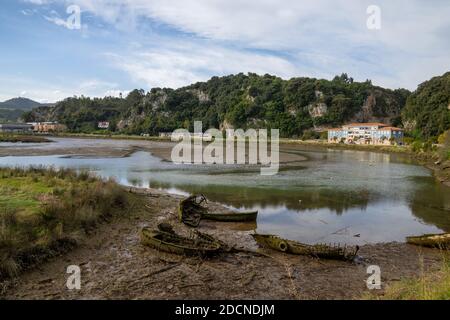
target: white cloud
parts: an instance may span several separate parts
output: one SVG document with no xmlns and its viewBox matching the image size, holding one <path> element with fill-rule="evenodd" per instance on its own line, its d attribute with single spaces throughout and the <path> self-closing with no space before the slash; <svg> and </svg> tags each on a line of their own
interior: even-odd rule
<svg viewBox="0 0 450 320">
<path fill-rule="evenodd" d="M 140 16 L 151 18 L 156 21 L 167 24 L 180 30 L 216 40 L 239 41 L 253 47 L 299 49 L 298 45 L 304 45 L 340 41 L 358 41 L 356 45 L 369 44 L 374 41 L 378 41 L 402 48 L 406 43 L 408 47 L 423 48 L 430 44 L 437 45 L 440 39 L 445 39 L 446 34 L 436 37 L 435 31 L 444 26 L 449 26 L 447 17 L 450 12 L 450 7 L 446 1 L 430 1 L 408 0 L 394 1 L 381 0 L 376 3 L 381 8 L 382 32 L 377 33 L 366 28 L 367 8 L 373 2 L 366 0 L 327 0 L 305 1 L 291 0 L 280 2 L 276 0 L 248 0 L 244 2 L 239 0 L 218 1 L 212 0 L 129 0 L 125 2 L 117 0 L 70 0 L 81 6 L 82 10 L 90 11 L 112 23 L 122 20 L 134 20 Z M 422 38 L 425 42 L 417 42 L 417 37 Z M 410 37 L 412 31 L 415 37 Z M 334 40 L 331 36 L 338 37 Z"/>
<path fill-rule="evenodd" d="M 367 15 L 366 10 L 374 2 L 370 0 L 320 0 L 310 1 L 288 0 L 281 2 L 277 0 L 185 0 L 181 1 L 173 0 L 59 0 L 68 4 L 77 4 L 86 12 L 91 12 L 113 26 L 123 30 L 133 29 L 141 23 L 150 23 L 166 26 L 185 33 L 172 35 L 174 41 L 191 38 L 196 41 L 185 49 L 169 47 L 165 42 L 160 48 L 137 47 L 137 54 L 114 53 L 115 64 L 132 75 L 135 80 L 144 82 L 148 85 L 155 83 L 178 86 L 192 80 L 205 79 L 205 75 L 225 74 L 231 72 L 268 72 L 282 76 L 330 76 L 346 71 L 360 81 L 370 77 L 376 84 L 394 87 L 404 86 L 413 89 L 419 83 L 435 75 L 444 73 L 450 64 L 450 41 L 448 35 L 450 31 L 450 6 L 447 1 L 400 0 L 396 1 L 379 0 L 375 4 L 381 8 L 382 29 L 378 31 L 368 30 L 366 26 Z M 63 21 L 53 18 L 52 23 L 64 25 Z M 263 54 L 248 49 L 257 49 L 270 52 Z M 199 47 L 199 41 L 207 48 L 203 51 Z M 41 0 L 28 0 L 35 2 L 48 2 Z"/>
<path fill-rule="evenodd" d="M 44 16 L 44 18 L 48 21 L 53 23 L 59 26 L 62 26 L 68 29 L 70 29 L 70 27 L 67 21 L 58 17 L 52 17 Z"/>
<path fill-rule="evenodd" d="M 121 90 L 117 84 L 103 81 L 96 79 L 88 79 L 77 84 L 64 86 L 53 83 L 46 83 L 34 79 L 30 79 L 22 77 L 13 77 L 0 77 L 0 101 L 2 101 L 20 96 L 29 98 L 42 103 L 56 102 L 75 95 L 78 96 L 84 95 L 94 97 L 101 97 L 110 96 L 119 97 L 121 92 L 125 97 L 129 92 L 129 90 Z"/>
<path fill-rule="evenodd" d="M 90 79 L 84 81 L 80 83 L 79 88 L 82 90 L 87 90 L 89 91 L 103 89 L 113 89 L 118 87 L 118 84 L 116 83 L 109 82 L 96 79 Z"/>
<path fill-rule="evenodd" d="M 30 3 L 36 5 L 42 5 L 47 4 L 51 2 L 51 0 L 21 0 L 24 2 Z"/>
<path fill-rule="evenodd" d="M 30 16 L 34 14 L 34 11 L 33 10 L 25 9 L 20 11 L 22 12 L 21 13 L 25 16 Z"/>
<path fill-rule="evenodd" d="M 115 0 L 74 0 L 84 9 L 92 12 L 109 22 L 134 25 L 138 17 L 146 17 L 184 32 L 191 33 L 216 43 L 216 49 L 226 56 L 230 56 L 227 47 L 231 44 L 235 47 L 264 49 L 287 52 L 297 56 L 308 57 L 319 70 L 315 75 L 354 71 L 355 78 L 371 78 L 382 85 L 415 87 L 418 83 L 433 75 L 443 73 L 450 62 L 450 57 L 447 53 L 450 48 L 450 42 L 448 38 L 450 7 L 446 1 L 391 1 L 381 0 L 376 3 L 381 9 L 382 27 L 381 31 L 368 30 L 366 26 L 367 15 L 366 10 L 372 2 L 367 0 L 361 1 L 336 0 L 294 1 L 258 0 L 238 1 L 186 0 L 182 1 L 170 0 L 130 0 L 126 2 Z M 156 53 L 152 53 L 146 58 L 155 59 L 162 65 L 178 65 L 175 74 L 181 78 L 175 82 L 185 83 L 183 79 L 196 78 L 191 66 L 192 58 L 198 63 L 191 53 L 186 51 L 182 57 L 179 52 L 174 57 L 177 61 L 171 62 Z M 154 69 L 153 64 L 144 63 L 149 71 L 153 72 L 155 82 L 159 82 L 167 76 L 160 68 Z M 224 69 L 235 70 L 235 62 L 231 60 L 222 60 Z M 142 73 L 134 67 L 137 63 L 130 61 L 127 68 Z M 148 73 L 137 77 L 148 79 L 152 75 Z M 215 59 L 209 54 L 202 54 L 207 59 Z M 275 70 L 275 74 L 282 75 L 283 70 Z M 257 55 L 253 55 L 257 62 L 262 59 Z M 297 64 L 305 61 L 300 59 Z"/>
<path fill-rule="evenodd" d="M 152 87 L 169 87 L 176 88 L 190 84 L 194 82 L 207 80 L 212 75 L 224 75 L 242 72 L 253 72 L 261 74 L 275 74 L 285 78 L 289 78 L 305 71 L 299 68 L 287 60 L 273 55 L 227 49 L 222 47 L 196 45 L 184 43 L 167 47 L 160 47 L 142 50 L 137 53 L 131 53 L 125 56 L 112 53 L 106 55 L 115 67 L 128 73 L 136 83 L 145 83 L 148 90 Z"/>
</svg>

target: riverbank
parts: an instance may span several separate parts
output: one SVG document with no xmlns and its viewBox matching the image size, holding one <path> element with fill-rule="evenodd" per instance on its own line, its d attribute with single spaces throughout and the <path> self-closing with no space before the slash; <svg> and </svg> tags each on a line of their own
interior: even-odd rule
<svg viewBox="0 0 450 320">
<path fill-rule="evenodd" d="M 131 188 L 132 209 L 123 214 L 112 216 L 109 222 L 98 225 L 75 249 L 61 256 L 39 265 L 39 269 L 30 270 L 6 284 L 4 284 L 3 299 L 358 299 L 366 294 L 381 296 L 387 287 L 405 278 L 412 278 L 420 276 L 420 270 L 437 271 L 441 265 L 442 257 L 438 251 L 399 243 L 376 244 L 362 246 L 360 250 L 361 258 L 355 263 L 318 259 L 305 256 L 296 256 L 259 248 L 251 236 L 255 227 L 253 223 L 224 223 L 202 220 L 198 230 L 212 235 L 232 246 L 245 250 L 245 252 L 223 254 L 217 257 L 206 259 L 163 253 L 140 244 L 139 232 L 143 226 L 155 228 L 158 223 L 165 222 L 172 224 L 178 233 L 189 235 L 193 230 L 178 222 L 177 205 L 181 197 L 156 190 Z M 382 290 L 369 291 L 366 286 L 368 265 L 379 265 L 382 272 Z M 66 269 L 69 264 L 81 266 L 81 290 L 68 290 L 66 286 L 67 276 Z M 208 203 L 218 209 L 221 205 Z"/>
<path fill-rule="evenodd" d="M 69 138 L 76 138 L 97 139 L 101 139 L 124 140 L 148 141 L 171 141 L 170 137 L 146 136 L 135 135 L 115 134 L 104 134 L 94 133 L 90 134 L 86 133 L 76 133 L 63 132 L 52 135 L 54 137 Z"/>
<path fill-rule="evenodd" d="M 159 158 L 164 161 L 171 162 L 172 147 L 177 143 L 165 140 L 153 140 L 139 139 L 141 140 L 128 139 L 124 140 L 120 139 L 96 139 L 90 138 L 86 137 L 69 138 L 53 137 L 49 137 L 54 143 L 44 146 L 32 146 L 25 148 L 19 145 L 11 145 L 0 148 L 0 157 L 5 156 L 40 156 L 63 155 L 67 157 L 102 158 L 122 158 L 127 157 L 137 151 L 146 151 Z M 303 156 L 280 150 L 280 155 L 279 160 L 281 166 L 293 166 L 298 165 L 303 161 L 307 159 Z M 248 156 L 248 152 L 246 152 L 246 159 Z M 204 143 L 204 147 L 208 144 Z"/>
<path fill-rule="evenodd" d="M 52 141 L 42 136 L 15 134 L 8 134 L 0 133 L 0 142 L 21 143 L 41 143 L 50 142 Z"/>
<path fill-rule="evenodd" d="M 334 144 L 326 142 L 325 140 L 306 140 L 282 138 L 280 140 L 280 144 L 293 144 L 324 147 L 331 148 L 351 150 L 370 151 L 392 153 L 404 153 L 409 154 L 412 152 L 409 148 L 401 146 L 387 146 L 365 145 Z M 78 133 L 60 133 L 53 135 L 53 137 L 68 138 L 102 139 L 121 140 L 151 141 L 167 142 L 171 141 L 170 137 L 144 136 L 116 134 L 102 134 L 94 133 L 96 134 Z"/>
<path fill-rule="evenodd" d="M 82 172 L 78 173 L 68 169 L 59 169 L 29 168 L 25 169 L 15 168 L 0 168 L 0 280 L 15 276 L 21 272 L 40 264 L 48 258 L 71 249 L 76 245 L 77 239 L 85 235 L 101 221 L 106 219 L 114 213 L 127 208 L 128 204 L 127 194 L 114 181 L 105 181 Z"/>
<path fill-rule="evenodd" d="M 377 298 L 377 299 L 392 300 L 450 300 L 450 263 L 447 256 L 443 257 L 441 269 L 431 273 L 427 273 L 422 271 L 420 277 L 409 279 L 403 279 L 400 281 L 391 285 L 383 296 Z M 375 298 L 372 296 L 367 296 L 367 298 Z"/>
<path fill-rule="evenodd" d="M 315 146 L 325 148 L 340 150 L 347 150 L 397 154 L 403 154 L 409 156 L 420 164 L 430 169 L 437 180 L 450 187 L 450 148 L 445 145 L 438 147 L 434 150 L 423 151 L 423 150 L 414 151 L 412 147 L 408 146 L 392 146 L 364 145 L 336 143 L 330 143 L 320 140 L 313 140 L 307 141 L 288 139 L 281 139 L 280 142 L 289 145 L 296 145 Z"/>
<path fill-rule="evenodd" d="M 35 137 L 49 140 L 50 142 L 62 137 L 66 137 L 73 140 L 81 139 L 87 141 L 92 141 L 97 143 L 88 143 L 78 147 L 76 143 L 71 145 L 68 144 L 60 147 L 58 143 L 49 148 L 24 148 L 11 146 L 0 148 L 0 156 L 37 156 L 58 155 L 96 157 L 126 157 L 136 151 L 141 150 L 149 151 L 154 155 L 166 161 L 171 161 L 171 150 L 175 143 L 166 138 L 152 137 L 129 136 L 86 134 L 63 134 L 58 136 L 39 137 Z M 306 141 L 289 139 L 280 139 L 280 162 L 281 166 L 293 166 L 300 165 L 305 159 L 304 157 L 287 152 L 282 148 L 294 145 L 305 145 L 303 146 L 341 150 L 347 150 L 397 154 L 404 155 L 409 157 L 432 171 L 437 180 L 450 187 L 450 159 L 445 160 L 441 154 L 445 154 L 445 151 L 418 151 L 414 152 L 411 147 L 403 146 L 384 146 L 362 145 L 332 144 L 319 140 Z"/>
<path fill-rule="evenodd" d="M 450 159 L 442 157 L 441 153 L 449 154 L 450 150 L 448 146 L 446 147 L 442 146 L 439 148 L 447 148 L 447 150 L 442 151 L 414 151 L 411 146 L 383 145 L 366 145 L 335 143 L 329 143 L 325 140 L 307 140 L 280 138 L 280 145 L 298 145 L 313 146 L 341 150 L 367 151 L 369 152 L 386 153 L 403 154 L 409 156 L 432 171 L 437 180 L 450 187 Z M 60 133 L 58 137 L 75 137 L 91 139 L 94 138 L 121 140 L 125 140 L 170 142 L 170 138 L 165 137 L 121 135 L 82 134 L 68 133 Z M 170 152 L 165 148 L 156 148 L 152 151 L 166 161 L 170 161 Z M 289 159 L 280 159 L 281 163 L 292 162 L 296 162 Z"/>
</svg>

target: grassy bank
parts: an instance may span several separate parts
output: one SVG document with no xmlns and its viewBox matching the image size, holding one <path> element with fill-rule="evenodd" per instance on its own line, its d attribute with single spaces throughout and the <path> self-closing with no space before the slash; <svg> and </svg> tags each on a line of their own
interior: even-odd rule
<svg viewBox="0 0 450 320">
<path fill-rule="evenodd" d="M 450 129 L 441 135 L 438 139 L 439 144 L 431 147 L 427 144 L 416 142 L 412 144 L 412 146 L 416 159 L 423 164 L 433 170 L 435 177 L 440 181 L 450 187 Z"/>
<path fill-rule="evenodd" d="M 17 142 L 26 143 L 36 143 L 51 142 L 51 140 L 41 136 L 28 135 L 16 134 L 8 134 L 0 133 L 0 142 L 6 142 L 19 143 Z"/>
<path fill-rule="evenodd" d="M 281 139 L 280 143 L 324 147 L 333 149 L 348 150 L 365 151 L 387 153 L 405 154 L 416 160 L 416 161 L 432 170 L 436 178 L 441 182 L 450 186 L 450 131 L 448 131 L 440 137 L 440 143 L 434 145 L 429 142 L 414 141 L 411 145 L 406 146 L 384 145 L 380 146 L 376 145 L 352 145 L 341 143 L 329 143 L 324 140 L 314 140 L 306 141 L 290 139 Z"/>
<path fill-rule="evenodd" d="M 62 132 L 64 133 L 52 134 L 56 137 L 79 138 L 103 139 L 129 140 L 160 141 L 170 141 L 171 139 L 166 137 L 150 136 L 129 135 L 113 133 L 106 133 L 102 132 L 94 133 L 78 133 Z"/>
<path fill-rule="evenodd" d="M 329 143 L 325 140 L 308 140 L 286 139 L 280 139 L 280 143 L 290 144 L 294 144 L 312 146 L 317 146 L 335 149 L 347 150 L 366 151 L 378 152 L 387 153 L 397 153 L 412 154 L 412 149 L 406 146 L 384 145 L 361 145 L 355 144 L 333 143 Z"/>
<path fill-rule="evenodd" d="M 391 285 L 386 289 L 386 293 L 380 299 L 395 300 L 450 300 L 450 262 L 447 255 L 443 257 L 443 264 L 440 270 L 431 273 L 422 271 L 420 277 L 413 279 L 404 279 Z"/>
<path fill-rule="evenodd" d="M 128 195 L 121 187 L 111 180 L 105 181 L 85 173 L 78 173 L 72 170 L 60 169 L 28 168 L 30 169 L 14 168 L 16 169 L 0 169 L 0 279 L 17 275 L 20 271 L 28 268 L 74 247 L 80 239 L 101 222 L 116 214 L 123 212 L 129 206 Z"/>
</svg>

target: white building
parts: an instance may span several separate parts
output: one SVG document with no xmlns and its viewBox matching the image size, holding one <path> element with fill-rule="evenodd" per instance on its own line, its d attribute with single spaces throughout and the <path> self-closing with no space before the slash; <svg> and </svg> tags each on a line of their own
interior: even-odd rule
<svg viewBox="0 0 450 320">
<path fill-rule="evenodd" d="M 98 122 L 98 128 L 103 129 L 108 129 L 110 124 L 110 123 L 106 121 L 101 121 L 103 122 Z"/>
<path fill-rule="evenodd" d="M 174 140 L 180 140 L 184 138 L 184 133 L 182 132 L 178 132 L 174 133 L 170 132 L 160 132 L 158 137 L 165 138 L 170 138 Z M 195 139 L 201 139 L 205 141 L 212 141 L 212 135 L 208 133 L 194 133 L 190 132 L 189 134 L 190 138 Z"/>
<path fill-rule="evenodd" d="M 328 142 L 331 143 L 364 144 L 380 145 L 401 144 L 403 143 L 403 129 L 397 128 L 381 123 L 353 123 L 351 124 L 343 125 L 342 128 L 334 128 L 328 130 Z"/>
</svg>

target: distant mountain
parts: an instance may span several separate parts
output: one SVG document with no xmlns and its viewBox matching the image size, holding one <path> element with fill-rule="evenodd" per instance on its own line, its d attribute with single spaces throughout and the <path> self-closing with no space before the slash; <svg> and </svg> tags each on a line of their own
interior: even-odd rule
<svg viewBox="0 0 450 320">
<path fill-rule="evenodd" d="M 44 106 L 52 106 L 49 104 L 42 104 L 27 98 L 17 97 L 4 102 L 0 102 L 0 122 L 19 122 L 24 112 L 31 111 L 32 109 Z"/>
<path fill-rule="evenodd" d="M 17 97 L 19 98 L 14 98 L 6 101 L 4 102 L 0 102 L 0 109 L 10 109 L 29 110 L 41 106 L 41 104 L 37 102 L 27 98 Z"/>
</svg>

